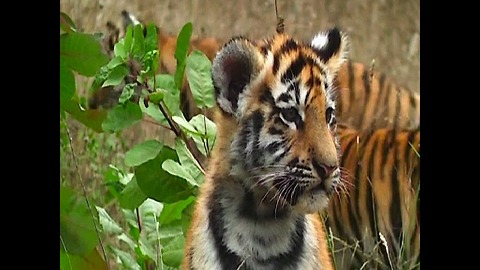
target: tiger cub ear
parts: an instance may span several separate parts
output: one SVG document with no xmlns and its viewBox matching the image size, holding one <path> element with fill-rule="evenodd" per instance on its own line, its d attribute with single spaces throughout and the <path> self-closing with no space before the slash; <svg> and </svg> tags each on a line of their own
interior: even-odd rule
<svg viewBox="0 0 480 270">
<path fill-rule="evenodd" d="M 249 41 L 243 38 L 234 38 L 224 45 L 213 60 L 212 67 L 212 77 L 215 90 L 216 101 L 220 108 L 226 113 L 237 116 L 241 113 L 239 109 L 239 104 L 245 91 L 248 87 L 249 83 L 257 76 L 261 68 L 261 55 L 258 49 Z"/>
<path fill-rule="evenodd" d="M 345 33 L 341 32 L 338 28 L 333 28 L 327 31 L 318 33 L 312 40 L 311 43 L 311 47 L 319 54 L 320 58 L 327 66 L 331 72 L 336 73 L 340 67 L 346 59 L 348 54 L 348 48 L 349 44 L 348 39 Z"/>
</svg>

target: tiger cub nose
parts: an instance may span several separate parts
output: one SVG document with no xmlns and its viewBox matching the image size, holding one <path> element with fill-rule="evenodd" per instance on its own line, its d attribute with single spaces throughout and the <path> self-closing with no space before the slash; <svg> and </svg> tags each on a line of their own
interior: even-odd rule
<svg viewBox="0 0 480 270">
<path fill-rule="evenodd" d="M 333 173 L 338 167 L 339 166 L 335 165 L 332 166 L 321 163 L 313 162 L 313 166 L 317 172 L 321 179 L 325 179 L 331 176 Z"/>
</svg>

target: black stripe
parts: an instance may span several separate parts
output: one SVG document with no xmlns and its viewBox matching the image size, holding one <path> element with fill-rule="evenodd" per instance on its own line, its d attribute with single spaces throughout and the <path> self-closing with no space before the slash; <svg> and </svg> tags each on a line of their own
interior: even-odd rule
<svg viewBox="0 0 480 270">
<path fill-rule="evenodd" d="M 246 188 L 245 189 L 245 195 L 241 203 L 239 210 L 239 216 L 246 219 L 256 221 L 269 221 L 280 220 L 286 218 L 288 214 L 287 209 L 282 207 L 272 207 L 270 211 L 266 212 L 266 211 L 259 214 L 257 210 L 258 210 L 256 202 L 254 201 L 254 197 L 252 191 Z"/>
<path fill-rule="evenodd" d="M 365 152 L 365 147 L 369 144 L 371 136 L 372 136 L 373 132 L 369 132 L 362 138 L 364 139 L 360 138 L 360 144 L 358 148 L 358 164 L 355 171 L 355 197 L 354 195 L 355 200 L 351 203 L 350 210 L 358 215 L 358 219 L 361 214 L 359 206 L 361 202 L 360 199 L 360 189 L 362 177 L 361 171 L 362 173 L 365 169 L 366 174 L 368 168 L 362 168 L 362 160 L 364 156 Z M 362 240 L 362 235 L 360 231 L 361 221 L 357 219 L 353 227 L 355 236 L 358 240 Z M 364 247 L 362 242 L 363 249 Z"/>
<path fill-rule="evenodd" d="M 264 57 L 266 57 L 268 54 L 269 49 L 270 51 L 270 45 L 272 44 L 268 43 L 265 43 L 265 45 L 261 47 L 260 46 L 260 50 Z"/>
<path fill-rule="evenodd" d="M 387 162 L 389 153 L 392 151 L 393 144 L 395 143 L 395 138 L 396 134 L 394 130 L 389 130 L 385 136 L 385 140 L 384 140 L 382 148 L 383 148 L 383 155 L 381 156 L 384 156 L 386 160 L 385 162 Z M 380 180 L 381 178 L 381 181 L 384 181 L 386 177 L 385 176 L 383 173 L 383 169 Z M 389 164 L 383 164 L 382 165 L 386 166 Z"/>
<path fill-rule="evenodd" d="M 250 159 L 252 163 L 253 167 L 258 167 L 262 164 L 264 163 L 264 157 L 260 148 L 259 147 L 260 133 L 263 126 L 264 118 L 260 110 L 256 110 L 258 111 L 253 112 L 251 116 L 251 123 L 252 127 L 250 136 L 251 135 L 250 139 L 253 141 L 252 146 L 252 150 Z"/>
<path fill-rule="evenodd" d="M 276 75 L 279 69 L 280 63 L 280 58 L 283 57 L 284 54 L 288 54 L 291 51 L 297 50 L 298 48 L 298 44 L 292 39 L 288 39 L 288 40 L 284 42 L 284 43 L 280 48 L 279 50 L 274 53 L 273 73 L 273 75 Z"/>
<path fill-rule="evenodd" d="M 349 205 L 348 210 L 348 217 L 352 232 L 353 232 L 355 238 L 359 240 L 362 239 L 360 234 L 358 220 L 355 213 L 359 213 L 355 210 L 354 211 L 355 206 L 358 202 L 358 193 L 357 191 L 359 187 L 358 185 L 359 181 L 359 173 L 358 173 L 360 169 L 358 165 L 355 165 L 355 172 L 354 179 L 353 183 L 355 187 L 355 193 L 354 198 L 351 198 L 351 199 L 348 205 Z M 352 200 L 355 199 L 355 201 Z"/>
<path fill-rule="evenodd" d="M 297 166 L 298 161 L 299 163 L 299 158 L 297 157 L 293 158 L 287 165 L 289 167 L 293 167 Z"/>
<path fill-rule="evenodd" d="M 348 81 L 350 96 L 350 103 L 349 101 L 350 108 L 347 108 L 347 111 L 352 112 L 350 111 L 354 108 L 354 104 L 358 103 L 357 102 L 356 97 L 356 93 L 355 93 L 357 89 L 354 88 L 354 79 L 355 73 L 354 75 L 353 65 L 351 61 L 349 61 L 347 62 L 347 66 L 348 74 L 347 72 L 348 77 Z"/>
<path fill-rule="evenodd" d="M 294 81 L 291 85 L 292 89 L 293 88 L 295 92 L 295 99 L 297 104 L 300 104 L 300 89 L 299 85 L 297 81 Z"/>
<path fill-rule="evenodd" d="M 289 103 L 288 102 L 291 98 L 291 96 L 287 93 L 282 93 L 277 99 L 276 101 L 279 102 L 281 101 L 285 102 Z"/>
<path fill-rule="evenodd" d="M 281 82 L 285 84 L 285 83 L 295 80 L 298 76 L 307 62 L 304 56 L 303 55 L 299 55 L 290 65 L 285 71 L 283 74 L 281 78 Z"/>
<path fill-rule="evenodd" d="M 239 256 L 232 252 L 224 243 L 224 238 L 225 232 L 224 223 L 222 217 L 224 216 L 220 201 L 220 189 L 216 187 L 208 204 L 209 212 L 209 230 L 212 234 L 214 239 L 217 256 L 223 269 L 225 270 L 236 269 L 241 264 L 241 260 Z"/>
<path fill-rule="evenodd" d="M 258 263 L 265 265 L 273 265 L 272 269 L 279 269 L 277 270 L 286 269 L 298 269 L 295 267 L 299 262 L 302 254 L 305 247 L 305 243 L 306 217 L 299 217 L 296 222 L 295 231 L 291 233 L 292 245 L 289 251 L 285 253 L 279 255 L 265 260 L 257 260 Z"/>
<path fill-rule="evenodd" d="M 284 141 L 277 141 L 273 142 L 267 145 L 267 146 L 265 150 L 271 154 L 275 153 L 278 149 L 284 145 Z"/>
<path fill-rule="evenodd" d="M 263 88 L 262 93 L 260 97 L 260 101 L 263 103 L 265 103 L 269 104 L 274 105 L 275 103 L 274 99 L 271 93 L 271 89 L 269 88 L 265 85 Z"/>
<path fill-rule="evenodd" d="M 398 152 L 407 150 L 404 148 L 400 149 L 396 143 L 393 150 L 395 155 L 395 164 L 393 170 L 392 168 L 391 182 L 392 198 L 390 206 L 390 220 L 392 228 L 392 232 L 393 240 L 397 243 L 403 243 L 402 225 L 401 199 L 400 190 L 399 188 L 401 179 L 406 178 L 401 176 L 399 180 L 399 174 L 403 169 L 403 163 L 400 157 L 403 157 L 402 153 L 398 153 Z"/>
<path fill-rule="evenodd" d="M 275 158 L 274 163 L 278 163 L 279 162 L 288 154 L 291 148 L 291 145 L 289 144 L 287 144 L 285 151 Z"/>
<path fill-rule="evenodd" d="M 370 230 L 376 238 L 378 243 L 379 238 L 377 228 L 375 221 L 375 216 L 377 205 L 373 203 L 375 199 L 373 195 L 373 188 L 374 182 L 377 177 L 375 174 L 375 154 L 378 150 L 379 140 L 377 140 L 377 136 L 375 136 L 375 141 L 370 154 L 369 159 L 369 163 L 368 174 L 370 178 L 371 183 L 367 181 L 366 186 L 367 186 L 366 195 L 366 203 L 367 215 L 369 220 Z"/>
<path fill-rule="evenodd" d="M 365 117 L 369 117 L 366 113 L 367 105 L 369 104 L 368 102 L 371 97 L 370 96 L 371 91 L 370 90 L 369 73 L 367 68 L 365 67 L 363 71 L 362 79 L 364 84 L 364 101 L 363 105 L 364 109 L 363 113 L 363 117 L 360 117 L 360 121 L 359 126 L 362 127 L 363 127 L 363 123 L 366 121 Z"/>
<path fill-rule="evenodd" d="M 282 135 L 283 133 L 284 132 L 280 129 L 275 128 L 277 127 L 270 127 L 268 131 L 269 134 L 274 135 Z"/>
<path fill-rule="evenodd" d="M 415 98 L 413 94 L 414 93 L 410 93 L 409 102 L 410 100 L 409 107 L 409 111 L 412 111 L 412 115 L 409 115 L 409 119 L 416 119 L 418 116 L 414 113 L 416 112 L 415 108 L 417 107 L 417 103 Z"/>
</svg>

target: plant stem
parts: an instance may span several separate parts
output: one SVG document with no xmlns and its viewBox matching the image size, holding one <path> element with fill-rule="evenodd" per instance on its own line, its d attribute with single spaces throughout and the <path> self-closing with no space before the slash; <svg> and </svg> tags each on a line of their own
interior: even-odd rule
<svg viewBox="0 0 480 270">
<path fill-rule="evenodd" d="M 100 236 L 99 230 L 95 221 L 95 216 L 92 208 L 88 200 L 86 188 L 79 170 L 78 162 L 74 151 L 72 138 L 66 120 L 63 120 L 69 140 L 70 148 L 79 180 L 81 184 L 83 192 L 83 195 L 85 199 L 87 206 L 92 217 L 92 221 L 94 226 L 97 237 L 99 239 L 99 243 L 105 260 L 105 262 L 107 269 L 110 269 L 109 265 L 107 262 L 107 257 L 105 249 L 102 240 Z"/>
</svg>

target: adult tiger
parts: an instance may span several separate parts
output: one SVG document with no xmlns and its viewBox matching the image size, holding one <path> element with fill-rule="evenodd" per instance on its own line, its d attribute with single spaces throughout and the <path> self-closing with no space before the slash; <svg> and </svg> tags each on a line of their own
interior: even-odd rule
<svg viewBox="0 0 480 270">
<path fill-rule="evenodd" d="M 334 242 L 337 265 L 343 266 L 338 269 L 358 269 L 364 264 L 365 269 L 411 269 L 419 267 L 420 243 L 420 209 L 419 205 L 420 181 L 420 129 L 410 130 L 397 130 L 393 128 L 387 128 L 364 131 L 359 131 L 339 124 L 337 129 L 341 148 L 341 165 L 343 185 L 353 187 L 346 193 L 341 193 L 333 197 L 328 207 L 327 227 L 331 228 L 333 236 L 338 239 Z M 388 255 L 385 245 L 388 245 Z"/>
<path fill-rule="evenodd" d="M 336 29 L 316 35 L 310 44 L 301 43 L 282 33 L 278 33 L 265 42 L 256 43 L 242 37 L 234 38 L 222 47 L 213 62 L 212 71 L 218 110 L 215 115 L 217 138 L 205 178 L 195 205 L 191 226 L 188 232 L 182 269 L 333 269 L 325 233 L 318 212 L 326 207 L 330 196 L 340 181 L 337 139 L 335 133 L 335 106 L 333 83 L 335 74 L 345 57 L 347 44 L 345 35 Z"/>
<path fill-rule="evenodd" d="M 359 130 L 379 128 L 394 128 L 401 129 L 405 128 L 414 129 L 420 126 L 420 94 L 398 84 L 391 78 L 382 73 L 372 71 L 370 67 L 362 63 L 349 60 L 340 69 L 335 83 L 337 90 L 337 114 L 339 121 Z"/>
</svg>

